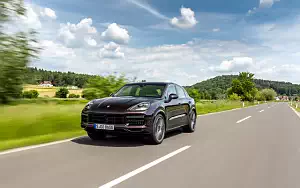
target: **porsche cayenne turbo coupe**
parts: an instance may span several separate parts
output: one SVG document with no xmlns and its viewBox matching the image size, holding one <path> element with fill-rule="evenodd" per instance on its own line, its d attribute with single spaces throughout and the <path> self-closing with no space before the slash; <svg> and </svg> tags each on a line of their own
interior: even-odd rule
<svg viewBox="0 0 300 188">
<path fill-rule="evenodd" d="M 184 88 L 175 83 L 157 82 L 143 82 L 139 83 L 135 83 L 127 84 L 122 87 L 115 93 L 110 95 L 109 97 L 91 100 L 83 109 L 81 115 L 81 126 L 92 140 L 97 140 L 105 138 L 108 135 L 118 135 L 122 134 L 139 135 L 145 137 L 153 144 L 160 144 L 164 139 L 166 133 L 172 130 L 183 127 L 186 132 L 194 132 L 196 123 L 197 115 L 194 99 L 190 97 Z"/>
</svg>

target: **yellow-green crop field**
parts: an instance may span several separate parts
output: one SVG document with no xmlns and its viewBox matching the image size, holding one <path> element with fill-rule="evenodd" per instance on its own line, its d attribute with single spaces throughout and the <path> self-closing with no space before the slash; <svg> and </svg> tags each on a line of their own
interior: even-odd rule
<svg viewBox="0 0 300 188">
<path fill-rule="evenodd" d="M 44 87 L 37 85 L 24 85 L 23 89 L 24 91 L 33 90 L 37 90 L 39 93 L 39 97 L 54 97 L 56 92 L 60 87 Z M 69 94 L 83 95 L 82 94 L 83 89 L 67 89 L 69 90 Z"/>
</svg>

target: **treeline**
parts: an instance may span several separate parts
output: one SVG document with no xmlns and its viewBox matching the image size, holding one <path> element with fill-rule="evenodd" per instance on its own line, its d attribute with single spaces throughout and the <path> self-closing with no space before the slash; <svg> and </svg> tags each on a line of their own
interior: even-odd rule
<svg viewBox="0 0 300 188">
<path fill-rule="evenodd" d="M 232 79 L 231 84 L 230 82 L 230 87 L 221 89 L 222 88 L 217 88 L 217 91 L 224 91 L 224 93 L 218 93 L 216 92 L 216 88 L 213 88 L 213 94 L 211 95 L 206 91 L 202 92 L 198 92 L 200 91 L 194 87 L 187 87 L 187 92 L 188 90 L 189 95 L 197 101 L 202 100 L 200 99 L 212 99 L 212 96 L 215 96 L 217 100 L 218 99 L 226 99 L 236 101 L 247 101 L 251 102 L 256 101 L 267 101 L 274 100 L 277 95 L 276 91 L 274 89 L 270 88 L 258 89 L 254 81 L 254 75 L 253 73 L 245 72 L 241 72 L 239 75 Z M 208 98 L 204 98 L 206 94 L 210 97 Z M 217 82 L 213 82 L 215 86 L 217 85 Z M 228 79 L 228 77 L 225 77 L 227 78 L 221 80 L 223 80 Z M 214 79 L 210 79 L 214 81 L 216 80 Z M 221 77 L 216 77 L 219 78 L 223 78 Z M 221 83 L 225 83 L 227 82 L 223 82 Z M 222 87 L 224 87 L 223 84 Z M 205 95 L 203 95 L 204 92 Z"/>
<path fill-rule="evenodd" d="M 98 76 L 94 75 L 80 74 L 72 72 L 67 72 L 51 71 L 29 67 L 25 70 L 24 78 L 24 82 L 28 84 L 39 84 L 44 81 L 51 81 L 54 86 L 70 86 L 68 85 L 76 86 L 80 88 L 83 88 L 84 86 L 90 78 L 95 78 Z"/>
<path fill-rule="evenodd" d="M 225 75 L 221 76 L 218 76 L 214 78 L 203 81 L 195 84 L 191 86 L 186 86 L 187 89 L 192 88 L 196 89 L 199 93 L 200 100 L 201 99 L 222 99 L 226 98 L 227 89 L 231 87 L 232 87 L 232 82 L 233 80 L 238 78 L 238 75 Z M 268 80 L 257 79 L 253 79 L 253 83 L 254 82 L 257 89 L 260 90 L 268 88 L 272 89 L 279 95 L 289 96 L 300 95 L 300 85 L 294 84 L 287 82 L 272 81 Z"/>
</svg>

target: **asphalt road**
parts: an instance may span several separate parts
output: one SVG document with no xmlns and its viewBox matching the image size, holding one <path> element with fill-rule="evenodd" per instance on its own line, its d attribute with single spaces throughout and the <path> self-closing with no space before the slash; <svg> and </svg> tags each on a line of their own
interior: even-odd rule
<svg viewBox="0 0 300 188">
<path fill-rule="evenodd" d="M 5 154 L 0 154 L 0 188 L 7 188 L 42 188 L 100 188 L 109 187 L 113 185 L 118 188 L 163 188 L 167 187 L 176 188 L 188 187 L 219 188 L 300 188 L 300 119 L 287 104 L 272 103 L 221 113 L 197 117 L 197 131 L 190 134 L 179 131 L 169 134 L 162 144 L 157 146 L 144 145 L 141 140 L 113 138 L 106 141 L 93 142 L 85 137 L 63 143 L 17 152 Z"/>
</svg>

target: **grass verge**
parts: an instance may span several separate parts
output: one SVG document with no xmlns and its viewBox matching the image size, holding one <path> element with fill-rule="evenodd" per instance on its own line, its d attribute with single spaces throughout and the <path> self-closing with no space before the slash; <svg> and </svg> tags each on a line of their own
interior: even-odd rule
<svg viewBox="0 0 300 188">
<path fill-rule="evenodd" d="M 69 138 L 75 136 L 83 135 L 84 133 L 80 126 L 80 113 L 84 105 L 82 104 L 63 105 L 59 104 L 24 104 L 13 106 L 0 106 L 0 150 L 2 150 L 43 143 Z"/>
<path fill-rule="evenodd" d="M 84 135 L 86 133 L 82 130 L 78 131 L 70 132 L 63 132 L 51 134 L 35 136 L 24 138 L 19 139 L 7 140 L 1 141 L 0 146 L 0 151 L 10 149 L 27 146 L 33 145 L 46 143 L 61 140 L 71 138 Z"/>
<path fill-rule="evenodd" d="M 242 102 L 238 101 L 230 101 L 224 100 L 221 100 L 217 101 L 201 101 L 196 104 L 197 111 L 198 115 L 211 113 L 235 109 L 237 108 L 241 108 L 243 107 Z M 256 105 L 256 103 L 252 102 L 245 102 L 245 107 Z"/>
<path fill-rule="evenodd" d="M 300 103 L 299 101 L 296 109 L 296 103 L 293 103 L 292 107 L 297 111 L 300 112 Z"/>
</svg>

